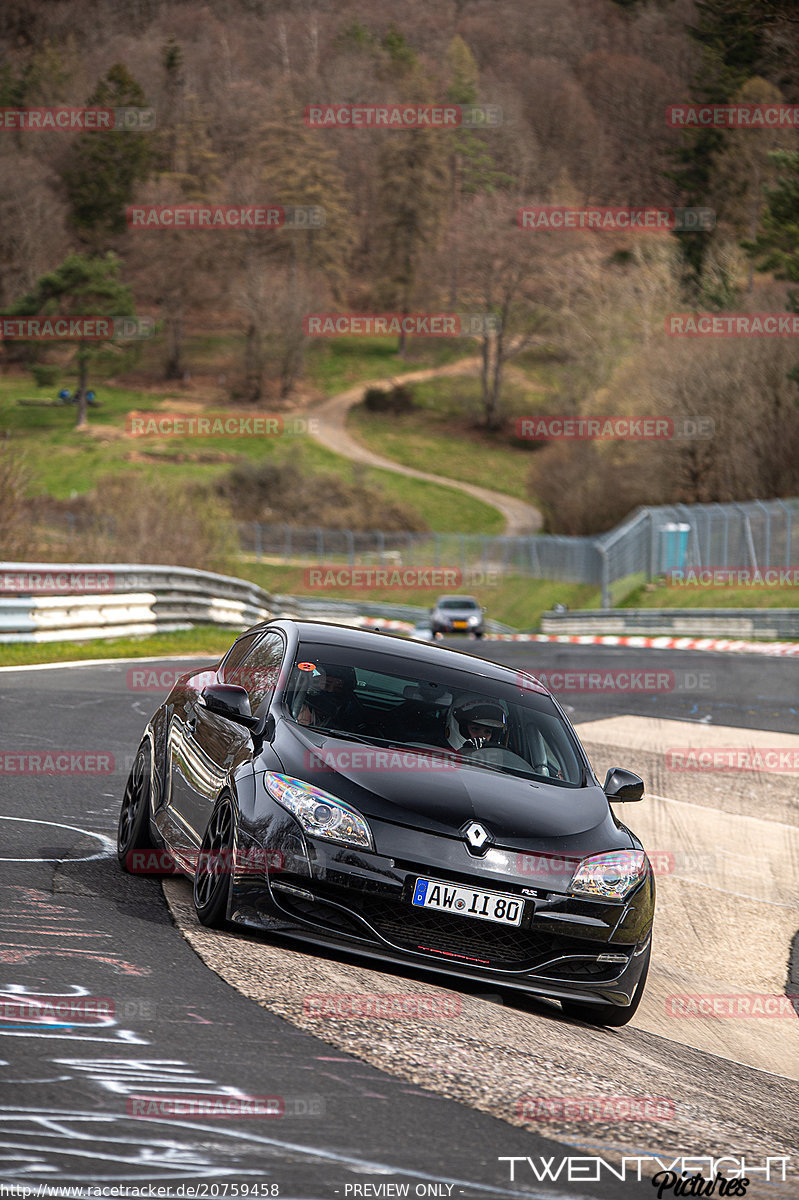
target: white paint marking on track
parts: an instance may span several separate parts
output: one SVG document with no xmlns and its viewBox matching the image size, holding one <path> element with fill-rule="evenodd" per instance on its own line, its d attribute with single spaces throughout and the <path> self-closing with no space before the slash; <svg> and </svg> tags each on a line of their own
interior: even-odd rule
<svg viewBox="0 0 799 1200">
<path fill-rule="evenodd" d="M 70 830 L 95 839 L 101 843 L 103 848 L 95 854 L 68 860 L 70 863 L 86 862 L 93 861 L 107 857 L 116 852 L 115 843 L 105 835 L 63 823 L 14 816 L 0 815 L 0 820 L 41 825 Z M 66 857 L 56 858 L 24 857 L 0 857 L 0 862 L 62 862 L 67 861 Z"/>
<path fill-rule="evenodd" d="M 0 666 L 0 672 L 12 672 L 46 670 L 77 667 L 137 663 L 146 663 L 166 661 L 201 660 L 208 661 L 214 658 L 213 652 L 203 654 L 197 653 L 173 654 L 164 654 L 156 656 L 142 657 L 137 656 L 101 659 L 73 660 L 57 662 Z"/>
<path fill-rule="evenodd" d="M 514 1197 L 518 1200 L 599 1200 L 585 1191 L 578 1193 L 561 1190 L 519 1190 L 443 1176 L 372 1161 L 341 1152 L 281 1140 L 231 1129 L 225 1131 L 226 1137 L 337 1165 L 356 1173 L 408 1176 L 421 1181 L 450 1185 L 496 1196 Z M 57 1126 L 78 1120 L 112 1123 L 121 1120 L 117 1115 L 67 1110 L 26 1108 L 22 1110 L 0 1105 L 5 1120 L 42 1117 L 44 1125 L 52 1122 Z M 163 1126 L 205 1133 L 218 1140 L 219 1129 L 205 1124 L 145 1117 L 136 1119 L 143 1126 Z M 92 1151 L 92 1159 L 119 1163 L 120 1157 Z M 86 1179 L 92 1184 L 114 1182 L 116 1178 L 94 1174 Z M 115 1143 L 140 1147 L 142 1139 L 113 1137 Z M 85 1157 L 87 1152 L 62 1148 L 58 1152 Z M 23 1143 L 18 1148 L 31 1149 L 30 1143 Z M 126 1181 L 137 1182 L 137 1177 L 126 1177 Z M 65 1118 L 63 1124 L 58 1121 L 59 1117 Z M 229 1163 L 224 1169 L 230 1171 Z M 141 1165 L 140 1160 L 132 1165 Z M 141 1178 L 152 1179 L 152 1175 Z"/>
</svg>

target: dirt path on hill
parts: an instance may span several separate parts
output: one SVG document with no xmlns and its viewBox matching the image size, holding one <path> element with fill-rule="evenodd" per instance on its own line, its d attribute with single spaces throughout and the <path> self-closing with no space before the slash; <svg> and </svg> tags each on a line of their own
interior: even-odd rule
<svg viewBox="0 0 799 1200">
<path fill-rule="evenodd" d="M 347 416 L 351 408 L 362 400 L 365 390 L 370 387 L 390 388 L 400 382 L 419 382 L 443 376 L 476 375 L 480 368 L 480 359 L 473 357 L 455 362 L 442 367 L 421 369 L 396 376 L 362 382 L 351 388 L 327 399 L 312 410 L 312 415 L 319 421 L 319 432 L 310 435 L 329 450 L 370 467 L 378 468 L 464 492 L 500 511 L 506 523 L 505 533 L 511 537 L 538 532 L 544 523 L 540 511 L 533 505 L 496 491 L 415 469 L 378 455 L 353 438 L 346 428 Z"/>
</svg>

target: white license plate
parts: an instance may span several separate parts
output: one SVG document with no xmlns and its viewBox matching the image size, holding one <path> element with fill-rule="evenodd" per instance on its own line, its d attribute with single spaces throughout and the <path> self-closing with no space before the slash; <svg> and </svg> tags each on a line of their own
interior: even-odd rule
<svg viewBox="0 0 799 1200">
<path fill-rule="evenodd" d="M 512 896 L 495 893 L 423 878 L 418 878 L 415 884 L 412 905 L 513 926 L 519 926 L 523 917 L 524 902 Z"/>
</svg>

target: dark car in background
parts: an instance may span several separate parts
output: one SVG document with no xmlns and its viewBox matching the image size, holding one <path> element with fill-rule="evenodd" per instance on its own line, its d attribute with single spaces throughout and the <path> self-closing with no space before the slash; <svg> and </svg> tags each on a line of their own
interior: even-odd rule
<svg viewBox="0 0 799 1200">
<path fill-rule="evenodd" d="M 614 814 L 612 803 L 641 800 L 644 783 L 629 772 L 614 768 L 601 786 L 565 713 L 547 690 L 532 677 L 445 647 L 319 622 L 280 619 L 256 627 L 238 638 L 219 664 L 181 676 L 144 731 L 126 788 L 119 820 L 118 855 L 122 868 L 136 872 L 171 863 L 193 879 L 196 916 L 207 926 L 235 925 L 400 963 L 558 999 L 568 1015 L 600 1024 L 624 1025 L 640 1002 L 649 963 L 655 892 L 652 869 L 640 841 Z"/>
<path fill-rule="evenodd" d="M 481 639 L 485 633 L 484 610 L 473 596 L 452 595 L 439 597 L 431 611 L 430 621 L 434 637 L 443 634 L 461 633 L 470 634 Z"/>
</svg>

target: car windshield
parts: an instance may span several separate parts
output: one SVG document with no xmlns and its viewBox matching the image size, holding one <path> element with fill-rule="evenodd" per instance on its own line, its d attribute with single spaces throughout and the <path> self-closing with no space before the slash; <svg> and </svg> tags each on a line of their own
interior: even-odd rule
<svg viewBox="0 0 799 1200">
<path fill-rule="evenodd" d="M 443 610 L 455 610 L 478 609 L 478 605 L 475 599 L 465 597 L 455 597 L 451 598 L 446 598 L 439 600 L 437 607 Z"/>
<path fill-rule="evenodd" d="M 551 698 L 530 688 L 530 677 L 522 671 L 506 680 L 490 679 L 467 667 L 429 664 L 386 652 L 304 642 L 300 644 L 283 698 L 289 716 L 300 725 L 335 736 L 453 756 L 463 764 L 509 775 L 542 779 L 569 787 L 582 787 L 585 777 L 584 763 L 574 737 Z"/>
</svg>

